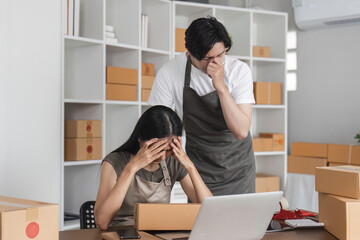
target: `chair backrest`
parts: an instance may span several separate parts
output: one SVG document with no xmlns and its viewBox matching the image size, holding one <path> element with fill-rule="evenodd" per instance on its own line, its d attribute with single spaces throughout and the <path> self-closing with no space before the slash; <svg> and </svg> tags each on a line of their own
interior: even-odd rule
<svg viewBox="0 0 360 240">
<path fill-rule="evenodd" d="M 83 203 L 80 208 L 80 229 L 86 229 L 97 228 L 95 221 L 94 212 L 95 201 L 87 201 Z"/>
</svg>

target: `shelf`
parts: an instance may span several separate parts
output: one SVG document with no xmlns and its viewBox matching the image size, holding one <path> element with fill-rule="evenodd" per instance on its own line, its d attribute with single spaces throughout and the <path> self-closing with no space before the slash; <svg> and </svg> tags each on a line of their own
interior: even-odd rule
<svg viewBox="0 0 360 240">
<path fill-rule="evenodd" d="M 142 48 L 140 49 L 144 52 L 154 53 L 159 54 L 170 55 L 170 52 L 168 51 L 161 50 L 149 48 Z"/>
<path fill-rule="evenodd" d="M 265 58 L 257 57 L 253 57 L 254 62 L 255 61 L 270 62 L 284 62 L 287 60 L 280 58 Z"/>
<path fill-rule="evenodd" d="M 270 156 L 281 155 L 285 155 L 285 152 L 283 151 L 269 151 L 267 152 L 254 152 L 254 155 L 257 156 Z"/>
<path fill-rule="evenodd" d="M 132 45 L 128 44 L 118 43 L 106 43 L 106 46 L 110 46 L 117 47 L 121 48 L 128 49 L 138 50 L 139 48 L 139 46 Z"/>
<path fill-rule="evenodd" d="M 254 109 L 286 109 L 286 106 L 284 105 L 261 105 L 255 104 L 251 106 L 254 108 L 252 109 L 256 108 Z"/>
<path fill-rule="evenodd" d="M 76 103 L 91 104 L 102 104 L 103 102 L 103 100 L 90 100 L 74 99 L 64 99 L 64 102 L 67 103 Z"/>
<path fill-rule="evenodd" d="M 133 105 L 137 106 L 138 104 L 138 102 L 136 101 L 120 101 L 110 100 L 106 100 L 105 103 L 111 105 Z"/>
<path fill-rule="evenodd" d="M 80 220 L 71 220 L 69 221 L 64 221 L 64 226 L 62 230 L 69 230 L 80 229 Z"/>
<path fill-rule="evenodd" d="M 78 47 L 82 47 L 92 45 L 102 45 L 104 41 L 95 39 L 88 38 L 71 36 L 65 35 L 64 38 L 66 41 L 66 45 L 65 43 L 66 49 Z"/>
<path fill-rule="evenodd" d="M 66 161 L 64 162 L 64 166 L 75 166 L 86 165 L 101 164 L 102 160 L 87 160 L 83 161 Z"/>
</svg>

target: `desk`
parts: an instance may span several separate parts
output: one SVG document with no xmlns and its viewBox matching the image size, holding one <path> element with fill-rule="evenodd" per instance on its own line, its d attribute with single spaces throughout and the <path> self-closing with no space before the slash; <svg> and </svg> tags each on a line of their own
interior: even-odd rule
<svg viewBox="0 0 360 240">
<path fill-rule="evenodd" d="M 308 239 L 315 240 L 338 240 L 336 238 L 324 229 L 300 229 L 296 230 L 291 230 L 282 232 L 266 233 L 263 239 L 266 240 L 310 240 Z M 84 230 L 63 231 L 59 233 L 59 240 L 101 240 L 101 231 L 98 229 L 88 229 Z M 160 239 L 153 236 L 143 232 L 139 232 L 142 236 L 141 240 L 151 240 Z"/>
</svg>

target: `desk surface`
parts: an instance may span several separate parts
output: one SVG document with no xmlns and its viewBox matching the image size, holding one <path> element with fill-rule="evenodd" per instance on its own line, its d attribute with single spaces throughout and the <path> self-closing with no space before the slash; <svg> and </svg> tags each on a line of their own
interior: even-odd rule
<svg viewBox="0 0 360 240">
<path fill-rule="evenodd" d="M 266 240 L 289 240 L 287 239 L 296 240 L 338 240 L 336 238 L 324 229 L 300 229 L 296 230 L 292 230 L 282 232 L 266 233 L 263 239 Z M 59 236 L 60 236 L 59 240 L 100 240 L 102 239 L 101 235 L 101 231 L 98 229 L 89 229 L 85 230 L 80 230 L 64 231 L 60 232 Z M 148 234 L 143 232 L 139 232 L 142 237 L 141 240 L 151 240 L 160 239 Z"/>
</svg>

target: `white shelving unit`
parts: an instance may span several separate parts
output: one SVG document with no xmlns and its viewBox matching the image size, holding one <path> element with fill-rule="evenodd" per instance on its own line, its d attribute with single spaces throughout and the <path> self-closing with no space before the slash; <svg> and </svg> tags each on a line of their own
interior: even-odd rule
<svg viewBox="0 0 360 240">
<path fill-rule="evenodd" d="M 254 105 L 253 110 L 253 122 L 251 131 L 254 136 L 260 132 L 283 132 L 287 139 L 287 99 L 285 82 L 286 64 L 286 48 L 287 14 L 194 3 L 158 0 L 81 0 L 80 25 L 80 37 L 63 35 L 62 44 L 63 53 L 62 58 L 62 126 L 66 120 L 102 120 L 103 157 L 126 141 L 141 114 L 149 107 L 145 102 L 141 102 L 141 62 L 149 62 L 155 64 L 155 74 L 161 66 L 177 54 L 174 50 L 174 40 L 175 28 L 187 28 L 194 19 L 211 15 L 217 17 L 228 29 L 234 44 L 229 54 L 248 63 L 252 71 L 254 81 L 266 81 L 281 82 L 283 91 L 283 105 Z M 79 228 L 79 221 L 63 221 L 65 212 L 78 213 L 81 204 L 86 201 L 95 199 L 99 181 L 101 159 L 95 160 L 67 162 L 62 159 L 61 166 L 60 230 Z M 110 101 L 105 99 L 106 66 L 133 68 L 138 70 L 137 101 Z M 281 176 L 282 188 L 286 177 L 286 162 L 287 142 L 285 138 L 285 152 L 268 152 L 256 153 L 257 169 L 262 172 Z M 141 14 L 145 14 L 149 17 L 148 48 L 141 48 Z M 272 58 L 252 58 L 252 45 L 259 45 L 270 46 L 272 51 Z M 118 44 L 106 44 L 105 39 L 105 25 L 113 25 L 118 39 Z M 178 183 L 172 193 L 172 202 L 183 202 L 187 200 Z M 63 12 L 65 12 L 67 1 L 63 0 Z M 62 140 L 64 138 L 64 127 L 62 127 Z M 64 152 L 64 143 L 61 150 Z M 66 24 L 65 17 L 62 21 Z"/>
</svg>

